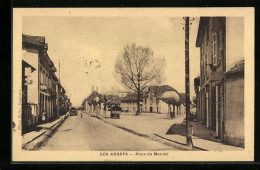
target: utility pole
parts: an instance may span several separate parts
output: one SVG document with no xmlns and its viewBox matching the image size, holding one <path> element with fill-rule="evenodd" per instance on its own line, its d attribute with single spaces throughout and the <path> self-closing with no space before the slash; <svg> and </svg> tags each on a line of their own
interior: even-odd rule
<svg viewBox="0 0 260 170">
<path fill-rule="evenodd" d="M 185 21 L 185 84 L 186 102 L 186 142 L 187 146 L 191 146 L 191 142 L 188 137 L 188 131 L 190 127 L 190 91 L 189 74 L 189 17 L 184 17 Z"/>
</svg>

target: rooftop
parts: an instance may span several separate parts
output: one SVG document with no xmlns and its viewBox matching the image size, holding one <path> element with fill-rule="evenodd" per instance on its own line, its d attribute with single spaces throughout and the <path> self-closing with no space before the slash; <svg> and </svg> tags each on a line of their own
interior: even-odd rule
<svg viewBox="0 0 260 170">
<path fill-rule="evenodd" d="M 148 90 L 149 91 L 147 92 L 152 91 L 154 92 L 154 96 L 157 97 L 162 97 L 163 94 L 167 91 L 174 91 L 178 94 L 179 94 L 177 90 L 176 90 L 172 87 L 168 85 L 163 85 L 161 86 L 150 86 Z"/>
<path fill-rule="evenodd" d="M 26 35 L 22 34 L 22 41 L 23 45 L 30 45 L 39 47 L 48 48 L 47 44 L 45 42 L 45 37 L 40 36 L 36 36 Z"/>
<path fill-rule="evenodd" d="M 231 69 L 226 72 L 227 75 L 235 73 L 244 71 L 244 59 L 241 60 L 235 64 L 234 65 Z"/>
<path fill-rule="evenodd" d="M 121 99 L 121 102 L 137 102 L 137 94 L 135 93 L 129 93 L 131 94 L 127 94 L 126 96 Z"/>
</svg>

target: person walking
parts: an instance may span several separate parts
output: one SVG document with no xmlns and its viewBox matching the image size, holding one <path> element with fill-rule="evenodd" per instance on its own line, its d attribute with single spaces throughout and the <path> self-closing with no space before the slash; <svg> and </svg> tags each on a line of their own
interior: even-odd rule
<svg viewBox="0 0 260 170">
<path fill-rule="evenodd" d="M 194 130 L 192 125 L 190 125 L 190 127 L 188 129 L 188 135 L 187 136 L 189 141 L 190 139 L 190 141 L 192 145 L 192 149 L 194 147 L 192 139 L 193 134 Z"/>
<path fill-rule="evenodd" d="M 81 119 L 83 116 L 83 112 L 81 110 Z"/>
</svg>

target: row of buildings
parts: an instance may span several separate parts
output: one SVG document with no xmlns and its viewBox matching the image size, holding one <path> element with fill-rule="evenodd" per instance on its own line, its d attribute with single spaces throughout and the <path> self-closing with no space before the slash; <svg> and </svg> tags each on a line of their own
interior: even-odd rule
<svg viewBox="0 0 260 170">
<path fill-rule="evenodd" d="M 186 96 L 182 93 L 181 94 L 169 85 L 164 85 L 162 86 L 150 86 L 146 92 L 142 94 L 140 105 L 140 109 L 141 113 L 153 113 L 168 114 L 169 119 L 185 113 L 185 101 L 184 97 Z M 137 110 L 137 94 L 129 92 L 121 92 L 117 95 L 102 95 L 96 91 L 92 91 L 92 93 L 84 100 L 82 104 L 86 111 L 90 113 L 94 112 L 101 115 L 111 108 L 111 106 L 116 105 L 120 105 L 123 112 L 130 112 L 135 113 Z"/>
<path fill-rule="evenodd" d="M 48 45 L 45 41 L 45 37 L 36 36 L 22 35 L 22 100 L 22 132 L 23 134 L 31 130 L 39 124 L 46 122 L 51 121 L 66 113 L 71 105 L 70 100 L 55 73 L 57 70 L 54 65 L 47 52 L 48 48 Z"/>
<path fill-rule="evenodd" d="M 244 146 L 244 65 L 244 19 L 241 17 L 201 17 L 200 19 L 196 43 L 196 47 L 200 48 L 200 76 L 194 79 L 194 83 L 196 95 L 197 114 L 200 122 L 208 128 L 215 137 L 220 139 L 225 143 L 237 146 Z"/>
</svg>

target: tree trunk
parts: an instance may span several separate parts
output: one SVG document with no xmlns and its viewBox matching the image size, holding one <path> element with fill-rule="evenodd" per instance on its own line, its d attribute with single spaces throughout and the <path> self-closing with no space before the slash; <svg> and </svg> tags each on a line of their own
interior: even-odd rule
<svg viewBox="0 0 260 170">
<path fill-rule="evenodd" d="M 140 83 L 138 83 L 138 87 L 137 96 L 137 108 L 136 115 L 140 115 L 140 101 L 141 97 L 140 88 Z"/>
</svg>

